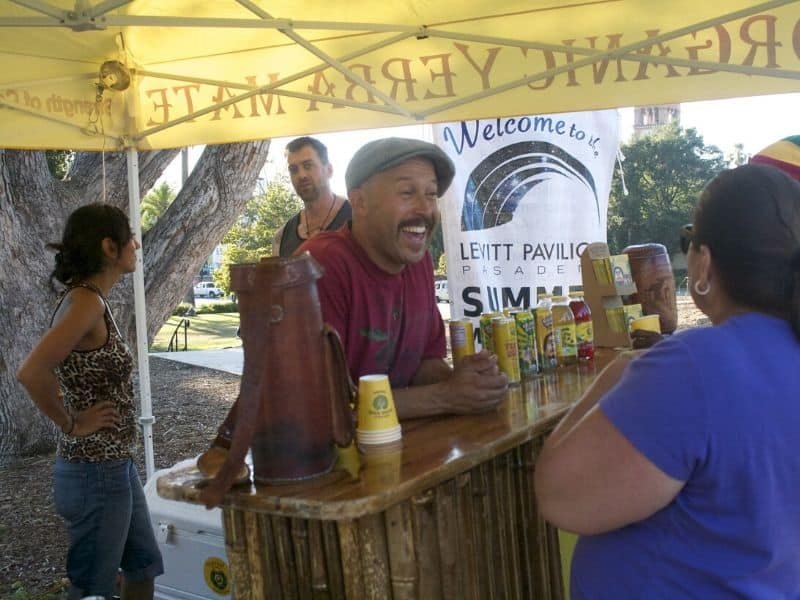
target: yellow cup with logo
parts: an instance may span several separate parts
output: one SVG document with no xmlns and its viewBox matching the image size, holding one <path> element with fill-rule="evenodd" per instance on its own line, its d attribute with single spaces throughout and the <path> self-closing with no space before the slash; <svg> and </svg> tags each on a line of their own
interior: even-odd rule
<svg viewBox="0 0 800 600">
<path fill-rule="evenodd" d="M 399 425 L 392 395 L 391 386 L 387 375 L 367 375 L 359 377 L 358 396 L 358 432 L 376 432 L 397 429 Z"/>
<path fill-rule="evenodd" d="M 658 314 L 654 314 L 633 319 L 630 321 L 629 328 L 630 332 L 640 330 L 652 332 L 660 334 L 661 333 L 660 318 Z"/>
</svg>

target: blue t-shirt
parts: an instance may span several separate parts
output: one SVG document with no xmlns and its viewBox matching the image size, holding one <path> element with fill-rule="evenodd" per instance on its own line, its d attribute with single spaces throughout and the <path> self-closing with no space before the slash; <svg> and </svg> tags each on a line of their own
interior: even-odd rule
<svg viewBox="0 0 800 600">
<path fill-rule="evenodd" d="M 665 474 L 687 483 L 669 505 L 644 520 L 605 534 L 581 537 L 573 557 L 571 587 L 573 598 L 722 598 L 739 597 L 763 599 L 800 598 L 800 345 L 787 322 L 755 312 L 730 318 L 718 326 L 688 330 L 663 341 L 632 362 L 618 384 L 599 402 L 601 410 L 627 439 Z"/>
</svg>

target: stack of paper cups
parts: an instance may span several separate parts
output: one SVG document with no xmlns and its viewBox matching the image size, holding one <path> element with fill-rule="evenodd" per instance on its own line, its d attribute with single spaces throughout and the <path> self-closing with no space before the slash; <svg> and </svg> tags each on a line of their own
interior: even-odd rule
<svg viewBox="0 0 800 600">
<path fill-rule="evenodd" d="M 384 444 L 394 442 L 401 438 L 401 427 L 398 422 L 388 376 L 384 375 L 366 375 L 360 377 L 358 392 L 358 421 L 357 436 L 359 445 Z"/>
<path fill-rule="evenodd" d="M 637 330 L 643 330 L 659 334 L 661 333 L 660 318 L 656 313 L 649 315 L 633 319 L 629 322 L 629 329 L 631 333 Z"/>
</svg>

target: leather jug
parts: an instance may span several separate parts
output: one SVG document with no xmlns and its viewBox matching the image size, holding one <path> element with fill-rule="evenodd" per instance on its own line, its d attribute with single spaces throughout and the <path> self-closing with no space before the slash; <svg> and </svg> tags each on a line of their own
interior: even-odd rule
<svg viewBox="0 0 800 600">
<path fill-rule="evenodd" d="M 353 427 L 351 408 L 355 389 L 349 376 L 340 340 L 335 330 L 323 324 L 316 283 L 323 270 L 309 253 L 291 258 L 267 258 L 258 263 L 230 266 L 231 287 L 237 293 L 240 312 L 240 327 L 244 353 L 244 363 L 239 397 L 220 428 L 215 445 L 230 446 L 224 464 L 202 496 L 207 505 L 218 504 L 240 470 L 248 447 L 252 449 L 253 475 L 257 482 L 272 484 L 294 482 L 327 473 L 337 460 L 333 443 L 344 447 L 352 441 Z"/>
</svg>

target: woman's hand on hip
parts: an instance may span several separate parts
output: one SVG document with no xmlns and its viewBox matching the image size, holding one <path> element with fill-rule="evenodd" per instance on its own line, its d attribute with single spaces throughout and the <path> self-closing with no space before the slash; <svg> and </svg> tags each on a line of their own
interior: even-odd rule
<svg viewBox="0 0 800 600">
<path fill-rule="evenodd" d="M 120 414 L 112 401 L 102 401 L 74 415 L 74 427 L 70 435 L 77 437 L 87 436 L 101 429 L 116 426 L 120 421 Z"/>
</svg>

